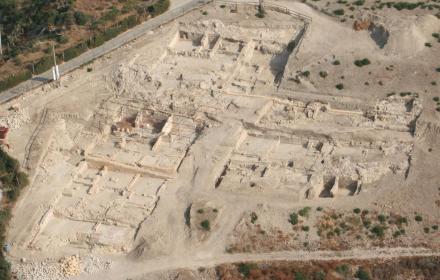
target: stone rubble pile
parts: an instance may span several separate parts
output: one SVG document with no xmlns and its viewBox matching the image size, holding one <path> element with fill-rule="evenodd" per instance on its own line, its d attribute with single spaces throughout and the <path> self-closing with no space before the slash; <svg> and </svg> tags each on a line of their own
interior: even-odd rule
<svg viewBox="0 0 440 280">
<path fill-rule="evenodd" d="M 18 110 L 20 111 L 12 112 L 6 116 L 1 116 L 0 119 L 0 126 L 5 126 L 10 128 L 11 129 L 16 129 L 21 127 L 22 125 L 30 122 L 30 118 L 29 113 L 25 110 Z"/>
<path fill-rule="evenodd" d="M 76 256 L 67 256 L 69 257 L 64 257 L 64 258 L 60 260 L 61 268 L 62 272 L 64 276 L 74 276 L 78 275 L 81 271 L 80 266 L 80 261 L 78 257 Z"/>
<path fill-rule="evenodd" d="M 16 279 L 25 280 L 58 280 L 69 279 L 63 274 L 60 263 L 44 262 L 33 262 L 25 263 L 21 263 L 13 264 L 12 267 L 12 272 Z"/>
</svg>

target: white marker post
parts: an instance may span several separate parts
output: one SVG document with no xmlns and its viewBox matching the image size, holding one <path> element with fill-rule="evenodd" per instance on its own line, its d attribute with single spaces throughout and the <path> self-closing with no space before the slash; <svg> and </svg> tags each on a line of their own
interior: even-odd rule
<svg viewBox="0 0 440 280">
<path fill-rule="evenodd" d="M 52 67 L 52 69 L 53 81 L 56 81 L 57 79 L 56 70 L 55 72 L 55 67 Z"/>
<path fill-rule="evenodd" d="M 55 71 L 57 79 L 58 80 L 60 80 L 60 74 L 58 65 L 55 66 Z"/>
<path fill-rule="evenodd" d="M 56 56 L 55 52 L 54 45 L 52 45 L 53 52 L 54 66 L 52 69 L 53 76 L 53 80 L 55 81 L 60 80 L 60 74 L 58 66 L 56 62 Z"/>
</svg>

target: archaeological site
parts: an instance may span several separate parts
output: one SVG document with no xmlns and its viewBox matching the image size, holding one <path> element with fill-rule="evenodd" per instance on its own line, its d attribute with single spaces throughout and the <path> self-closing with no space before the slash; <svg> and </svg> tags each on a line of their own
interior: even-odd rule
<svg viewBox="0 0 440 280">
<path fill-rule="evenodd" d="M 5 239 L 4 253 L 11 266 L 12 279 L 146 279 L 310 279 L 440 279 L 440 37 L 440 2 L 433 0 L 412 9 L 398 8 L 380 1 L 280 1 L 251 2 L 194 2 L 192 8 L 131 41 L 72 71 L 62 71 L 60 80 L 45 83 L 1 104 L 0 117 L 2 148 L 17 159 L 29 178 L 29 184 L 21 193 L 13 208 Z M 169 12 L 177 11 L 188 2 L 172 0 Z"/>
</svg>

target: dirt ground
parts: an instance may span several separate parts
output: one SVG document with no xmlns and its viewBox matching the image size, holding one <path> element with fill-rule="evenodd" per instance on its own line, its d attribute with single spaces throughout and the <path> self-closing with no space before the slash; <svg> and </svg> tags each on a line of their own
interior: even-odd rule
<svg viewBox="0 0 440 280">
<path fill-rule="evenodd" d="M 17 202 L 8 232 L 8 258 L 18 279 L 176 279 L 170 271 L 202 267 L 210 273 L 217 273 L 214 268 L 224 264 L 272 261 L 317 261 L 366 260 L 377 261 L 407 257 L 435 257 L 439 255 L 440 193 L 440 132 L 438 104 L 440 77 L 440 45 L 432 34 L 440 33 L 440 20 L 431 14 L 417 10 L 387 13 L 370 19 L 390 33 L 385 46 L 378 45 L 370 30 L 355 30 L 351 21 L 328 15 L 306 3 L 278 1 L 276 6 L 266 3 L 263 18 L 254 5 L 214 3 L 186 15 L 86 66 L 62 77 L 60 85 L 50 84 L 2 107 L 0 123 L 11 128 L 9 136 L 10 151 L 31 174 L 32 183 Z M 183 279 L 209 279 L 194 273 Z M 417 272 L 416 279 L 428 279 L 424 273 Z"/>
</svg>

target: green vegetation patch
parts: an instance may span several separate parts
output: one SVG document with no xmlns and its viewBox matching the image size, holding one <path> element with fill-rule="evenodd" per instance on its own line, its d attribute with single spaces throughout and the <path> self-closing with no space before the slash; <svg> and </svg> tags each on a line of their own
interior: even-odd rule
<svg viewBox="0 0 440 280">
<path fill-rule="evenodd" d="M 257 265 L 252 263 L 239 263 L 237 266 L 237 268 L 241 275 L 247 278 L 250 276 L 250 273 L 252 270 L 257 268 Z"/>
<path fill-rule="evenodd" d="M 371 278 L 370 274 L 365 270 L 363 269 L 365 268 L 360 267 L 357 271 L 355 275 L 355 277 L 356 277 L 360 280 L 370 280 Z"/>
<path fill-rule="evenodd" d="M 309 217 L 309 214 L 311 210 L 311 207 L 305 207 L 301 209 L 298 212 L 298 214 L 302 217 Z"/>
<path fill-rule="evenodd" d="M 360 6 L 364 5 L 365 4 L 365 0 L 357 0 L 353 2 L 353 5 Z"/>
<path fill-rule="evenodd" d="M 6 193 L 6 199 L 3 200 L 4 204 L 0 210 L 0 245 L 2 249 L 4 246 L 6 227 L 11 216 L 10 211 L 13 205 L 16 201 L 22 189 L 29 184 L 28 178 L 26 174 L 20 171 L 19 162 L 10 156 L 0 148 L 0 175 L 1 173 L 0 181 L 2 184 L 2 189 L 3 193 Z M 0 251 L 0 279 L 11 279 L 10 264 L 5 260 L 3 251 Z"/>
<path fill-rule="evenodd" d="M 333 14 L 339 16 L 341 16 L 345 14 L 345 13 L 344 9 L 337 9 L 333 11 Z"/>
<path fill-rule="evenodd" d="M 370 60 L 367 58 L 363 58 L 365 59 L 356 60 L 355 59 L 354 64 L 359 67 L 361 67 L 371 64 Z"/>
<path fill-rule="evenodd" d="M 206 231 L 210 231 L 211 229 L 210 223 L 209 220 L 203 220 L 200 224 L 200 225 L 202 228 L 202 229 Z"/>
<path fill-rule="evenodd" d="M 258 217 L 256 213 L 254 212 L 252 212 L 251 215 L 251 223 L 254 224 L 258 219 Z"/>
<path fill-rule="evenodd" d="M 299 221 L 298 214 L 297 214 L 294 212 L 292 212 L 289 217 L 289 222 L 293 225 L 299 224 L 298 223 Z"/>
</svg>

